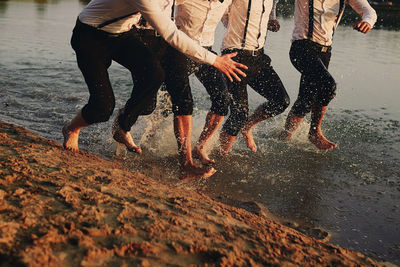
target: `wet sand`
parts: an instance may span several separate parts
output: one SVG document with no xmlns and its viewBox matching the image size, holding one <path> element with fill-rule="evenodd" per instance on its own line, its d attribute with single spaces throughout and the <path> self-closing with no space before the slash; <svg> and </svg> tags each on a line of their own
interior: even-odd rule
<svg viewBox="0 0 400 267">
<path fill-rule="evenodd" d="M 59 143 L 42 138 L 24 129 L 0 121 L 0 261 L 2 266 L 20 265 L 37 266 L 129 266 L 133 265 L 150 266 L 177 266 L 200 265 L 231 266 L 316 266 L 382 266 L 364 255 L 310 237 L 270 219 L 213 200 L 207 196 L 177 185 L 173 186 L 129 170 L 119 161 L 110 162 L 85 152 L 76 153 L 65 151 Z"/>
</svg>

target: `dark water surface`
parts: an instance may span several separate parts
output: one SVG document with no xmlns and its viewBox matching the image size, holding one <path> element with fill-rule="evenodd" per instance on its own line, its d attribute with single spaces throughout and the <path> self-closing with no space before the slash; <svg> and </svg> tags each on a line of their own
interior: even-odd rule
<svg viewBox="0 0 400 267">
<path fill-rule="evenodd" d="M 171 117 L 162 117 L 160 109 L 151 116 L 139 120 L 132 133 L 136 141 L 146 150 L 142 158 L 129 156 L 124 160 L 133 168 L 157 178 L 200 191 L 222 200 L 256 201 L 265 205 L 273 213 L 283 218 L 325 229 L 332 235 L 330 242 L 365 253 L 375 259 L 400 264 L 400 107 L 400 31 L 380 27 L 363 36 L 348 26 L 342 26 L 336 31 L 330 69 L 338 84 L 337 96 L 330 105 L 323 125 L 326 135 L 339 144 L 338 148 L 329 152 L 318 152 L 307 140 L 308 123 L 304 122 L 290 143 L 278 142 L 276 136 L 284 122 L 287 112 L 257 127 L 253 132 L 260 151 L 252 153 L 247 150 L 241 138 L 234 144 L 232 152 L 225 160 L 216 155 L 216 137 L 212 141 L 209 148 L 217 162 L 215 169 L 219 170 L 211 179 L 180 183 L 176 178 L 176 142 L 173 135 Z M 0 119 L 23 126 L 47 138 L 62 142 L 61 127 L 86 103 L 88 96 L 87 88 L 77 67 L 74 54 L 69 44 L 72 29 L 78 13 L 83 7 L 83 3 L 73 0 L 45 1 L 0 1 Z M 269 33 L 265 52 L 272 58 L 272 63 L 285 85 L 293 102 L 298 92 L 299 75 L 289 61 L 288 54 L 293 23 L 289 18 L 281 18 L 281 30 L 277 33 Z M 111 121 L 82 130 L 80 147 L 108 158 L 113 156 L 116 147 L 111 139 Z M 117 106 L 121 106 L 129 96 L 132 85 L 129 72 L 114 63 L 109 70 L 117 101 Z M 194 141 L 199 135 L 210 103 L 206 92 L 195 78 L 191 77 L 196 105 L 194 120 Z M 263 101 L 250 89 L 250 105 L 252 110 Z M 217 33 L 217 44 L 222 39 L 223 31 L 220 27 Z"/>
</svg>

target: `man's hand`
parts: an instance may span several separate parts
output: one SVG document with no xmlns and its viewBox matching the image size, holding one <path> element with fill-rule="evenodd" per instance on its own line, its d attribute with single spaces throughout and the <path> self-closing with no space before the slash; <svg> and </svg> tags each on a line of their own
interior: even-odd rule
<svg viewBox="0 0 400 267">
<path fill-rule="evenodd" d="M 372 28 L 370 24 L 364 21 L 359 21 L 359 22 L 354 25 L 353 24 L 353 29 L 363 33 L 365 34 L 369 32 L 371 29 Z"/>
<path fill-rule="evenodd" d="M 213 65 L 213 66 L 227 76 L 230 81 L 233 82 L 233 80 L 232 75 L 237 81 L 241 81 L 241 80 L 238 75 L 238 74 L 242 76 L 242 77 L 246 77 L 246 74 L 239 68 L 245 69 L 249 69 L 244 65 L 239 63 L 232 60 L 232 58 L 236 56 L 238 52 L 233 52 L 235 53 L 226 54 L 221 56 L 217 56 L 217 57 Z"/>
<path fill-rule="evenodd" d="M 278 32 L 280 28 L 280 25 L 278 20 L 270 20 L 268 21 L 268 25 L 267 29 L 270 31 L 274 32 Z"/>
</svg>

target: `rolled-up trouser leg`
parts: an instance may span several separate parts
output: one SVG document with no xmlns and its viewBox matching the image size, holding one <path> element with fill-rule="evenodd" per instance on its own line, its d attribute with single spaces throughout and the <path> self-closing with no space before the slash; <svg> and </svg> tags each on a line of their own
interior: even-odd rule
<svg viewBox="0 0 400 267">
<path fill-rule="evenodd" d="M 123 37 L 114 51 L 113 59 L 132 72 L 132 77 L 136 82 L 130 98 L 128 100 L 125 105 L 124 112 L 118 117 L 118 121 L 121 128 L 126 131 L 130 130 L 132 126 L 136 121 L 139 115 L 149 106 L 162 83 L 165 77 L 164 72 L 156 55 L 151 50 L 138 40 L 134 34 L 128 34 Z"/>
<path fill-rule="evenodd" d="M 188 65 L 189 61 L 187 57 L 172 47 L 168 47 L 164 59 L 165 68 L 166 76 L 165 81 L 166 89 L 171 97 L 172 106 L 172 110 L 175 116 L 192 115 L 193 111 L 193 99 L 189 82 L 189 78 L 188 78 L 190 70 Z"/>
<path fill-rule="evenodd" d="M 329 64 L 331 53 L 329 52 L 319 52 L 314 49 L 308 40 L 302 40 L 298 41 L 293 41 L 290 52 L 290 58 L 292 63 L 298 71 L 302 74 L 301 76 L 299 92 L 298 96 L 292 108 L 292 112 L 299 117 L 303 117 L 311 111 L 312 105 L 317 104 L 323 106 L 327 106 L 334 97 L 336 93 L 336 83 L 335 81 L 327 69 Z"/>
<path fill-rule="evenodd" d="M 154 31 L 145 29 L 140 29 L 142 30 L 138 30 L 140 37 L 141 35 L 141 40 L 157 57 L 160 61 L 163 68 L 162 59 L 164 58 L 166 49 L 169 46 L 167 42 L 160 36 L 154 35 L 156 34 L 149 34 L 149 32 L 152 33 Z M 140 114 L 141 116 L 144 115 L 150 115 L 155 109 L 157 105 L 157 93 L 155 93 L 152 97 L 152 98 L 148 103 L 148 104 L 145 108 Z M 134 84 L 136 84 L 137 83 L 136 76 L 134 79 Z M 137 88 L 138 87 L 134 87 L 134 91 Z M 133 90 L 132 94 L 134 94 Z"/>
<path fill-rule="evenodd" d="M 199 69 L 199 70 L 195 72 L 196 76 L 203 85 L 208 93 L 210 97 L 211 101 L 211 106 L 210 110 L 215 114 L 222 116 L 227 116 L 229 109 L 229 96 L 228 92 L 227 83 L 221 72 L 212 66 L 206 64 L 202 64 Z"/>
<path fill-rule="evenodd" d="M 241 82 L 235 81 L 228 84 L 228 89 L 231 97 L 230 104 L 231 102 L 230 109 L 230 114 L 227 119 L 223 126 L 223 130 L 228 134 L 232 136 L 237 136 L 240 131 L 246 123 L 248 119 L 249 108 L 248 107 L 247 81 L 243 78 Z"/>
<path fill-rule="evenodd" d="M 223 127 L 225 132 L 232 136 L 236 136 L 247 122 L 248 120 L 248 103 L 247 84 L 249 84 L 253 89 L 268 101 L 263 105 L 265 117 L 271 117 L 281 113 L 288 107 L 290 100 L 285 88 L 279 77 L 271 65 L 271 60 L 266 54 L 260 53 L 253 55 L 245 51 L 240 51 L 238 55 L 235 59 L 239 62 L 248 66 L 246 72 L 247 76 L 242 78 L 241 82 L 228 83 L 228 90 L 231 98 L 230 103 L 231 104 L 230 109 L 231 113 Z"/>
<path fill-rule="evenodd" d="M 281 113 L 288 107 L 290 103 L 290 99 L 284 86 L 281 80 L 278 75 L 273 68 L 271 64 L 271 60 L 268 55 L 262 54 L 257 61 L 260 69 L 259 69 L 258 73 L 249 79 L 249 84 L 253 89 L 267 100 L 263 105 L 265 117 L 272 117 L 277 115 Z"/>
<path fill-rule="evenodd" d="M 78 58 L 78 64 L 85 78 L 90 94 L 88 102 L 82 109 L 82 116 L 87 123 L 90 124 L 108 121 L 113 112 L 115 105 L 115 99 L 114 95 L 109 79 L 107 69 L 96 64 L 92 65 L 90 61 L 83 60 Z"/>
<path fill-rule="evenodd" d="M 100 35 L 97 30 L 87 25 L 84 25 L 78 21 L 73 33 L 71 40 L 71 45 L 75 51 L 78 65 L 83 75 L 89 90 L 90 95 L 88 103 L 82 108 L 82 118 L 89 124 L 107 121 L 110 117 L 113 111 L 115 104 L 115 100 L 109 77 L 107 70 L 111 64 L 110 42 L 106 33 Z"/>
</svg>

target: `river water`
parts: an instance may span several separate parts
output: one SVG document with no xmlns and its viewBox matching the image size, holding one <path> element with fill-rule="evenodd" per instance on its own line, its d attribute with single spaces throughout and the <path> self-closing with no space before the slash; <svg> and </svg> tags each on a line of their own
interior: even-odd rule
<svg viewBox="0 0 400 267">
<path fill-rule="evenodd" d="M 331 235 L 330 242 L 364 253 L 377 260 L 400 264 L 400 107 L 400 34 L 399 30 L 380 27 L 365 35 L 353 31 L 351 27 L 341 25 L 336 32 L 330 69 L 338 84 L 337 96 L 330 104 L 323 126 L 326 136 L 339 144 L 338 148 L 328 152 L 317 151 L 307 140 L 308 121 L 303 123 L 290 143 L 277 141 L 276 135 L 283 126 L 287 112 L 267 122 L 261 124 L 253 131 L 259 149 L 257 153 L 250 153 L 240 137 L 234 145 L 231 154 L 224 159 L 216 154 L 217 137 L 213 139 L 208 149 L 217 161 L 215 168 L 219 171 L 211 178 L 183 183 L 176 179 L 176 142 L 173 135 L 171 117 L 158 110 L 151 116 L 141 118 L 131 132 L 135 139 L 144 149 L 144 155 L 140 157 L 128 155 L 124 159 L 131 168 L 169 182 L 205 193 L 222 201 L 256 201 L 266 206 L 274 214 L 281 218 L 328 231 Z M 62 142 L 61 128 L 87 101 L 88 93 L 69 42 L 76 17 L 85 4 L 76 0 L 32 1 L 0 0 L 0 119 L 23 126 L 47 138 Z M 265 49 L 294 102 L 298 90 L 299 74 L 290 63 L 288 56 L 291 32 L 293 25 L 292 18 L 280 18 L 281 30 L 277 33 L 269 33 Z M 116 148 L 111 138 L 111 121 L 82 130 L 80 144 L 81 148 L 108 158 L 113 158 Z M 194 141 L 199 135 L 210 103 L 206 93 L 196 78 L 191 77 L 192 87 L 195 100 L 194 127 Z M 109 70 L 117 101 L 117 106 L 121 106 L 128 97 L 132 86 L 129 73 L 114 63 Z M 250 106 L 252 110 L 263 101 L 250 89 Z M 219 26 L 215 43 L 222 41 L 223 29 Z"/>
</svg>

